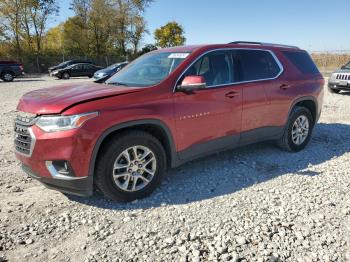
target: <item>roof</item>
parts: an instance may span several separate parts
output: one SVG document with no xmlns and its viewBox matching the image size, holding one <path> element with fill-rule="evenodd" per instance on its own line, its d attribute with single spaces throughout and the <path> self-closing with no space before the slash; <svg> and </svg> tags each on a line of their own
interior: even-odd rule
<svg viewBox="0 0 350 262">
<path fill-rule="evenodd" d="M 232 42 L 225 44 L 211 44 L 195 45 L 181 46 L 166 48 L 159 49 L 156 51 L 163 52 L 192 52 L 198 49 L 204 48 L 208 49 L 219 48 L 233 48 L 231 47 L 240 48 L 259 48 L 257 49 L 269 48 L 274 49 L 272 48 L 283 49 L 294 49 L 301 50 L 297 47 L 288 45 L 280 44 L 267 43 L 259 42 L 237 41 L 234 42 Z"/>
</svg>

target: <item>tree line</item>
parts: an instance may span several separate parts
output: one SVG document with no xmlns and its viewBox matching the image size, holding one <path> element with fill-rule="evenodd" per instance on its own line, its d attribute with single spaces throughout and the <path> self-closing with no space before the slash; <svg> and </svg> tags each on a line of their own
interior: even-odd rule
<svg viewBox="0 0 350 262">
<path fill-rule="evenodd" d="M 146 34 L 150 33 L 147 28 L 147 23 L 144 15 L 147 8 L 152 4 L 153 0 L 72 0 L 70 7 L 75 14 L 60 24 L 51 28 L 49 26 L 59 14 L 59 1 L 55 0 L 1 0 L 0 5 L 0 59 L 13 59 L 24 63 L 27 71 L 44 72 L 48 66 L 68 59 L 79 58 L 90 59 L 101 65 L 107 65 L 118 61 L 131 60 L 142 54 L 153 50 L 159 47 L 165 47 L 185 44 L 185 40 L 183 27 L 175 22 L 170 22 L 158 29 L 154 33 L 155 42 L 142 46 L 142 40 Z"/>
</svg>

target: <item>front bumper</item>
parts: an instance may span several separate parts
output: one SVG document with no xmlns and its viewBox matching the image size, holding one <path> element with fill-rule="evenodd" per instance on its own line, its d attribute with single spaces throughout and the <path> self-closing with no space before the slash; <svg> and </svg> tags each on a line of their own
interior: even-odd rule
<svg viewBox="0 0 350 262">
<path fill-rule="evenodd" d="M 333 77 L 331 77 L 328 82 L 328 87 L 333 89 L 340 90 L 350 90 L 350 78 L 349 80 L 345 79 L 336 79 Z"/>
<path fill-rule="evenodd" d="M 47 188 L 57 190 L 66 193 L 85 197 L 93 195 L 93 181 L 92 176 L 85 177 L 72 180 L 57 179 L 46 177 L 42 177 L 37 174 L 29 167 L 23 164 L 22 165 L 22 170 L 32 178 L 37 180 L 44 184 Z"/>
<path fill-rule="evenodd" d="M 90 196 L 93 191 L 93 175 L 89 173 L 90 158 L 95 141 L 97 135 L 90 130 L 82 128 L 52 133 L 46 133 L 34 125 L 30 127 L 32 135 L 35 139 L 31 140 L 31 147 L 29 151 L 23 152 L 15 150 L 17 159 L 19 159 L 23 167 L 24 171 L 32 177 L 38 180 L 48 187 L 54 189 L 64 192 L 84 196 Z M 67 161 L 72 169 L 72 173 L 68 176 L 62 176 L 58 174 L 47 164 L 53 161 Z"/>
</svg>

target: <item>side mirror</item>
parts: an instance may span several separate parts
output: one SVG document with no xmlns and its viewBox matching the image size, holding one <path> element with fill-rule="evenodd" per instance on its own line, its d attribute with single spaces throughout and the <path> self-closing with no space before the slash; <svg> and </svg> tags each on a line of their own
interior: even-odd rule
<svg viewBox="0 0 350 262">
<path fill-rule="evenodd" d="M 194 76 L 186 76 L 183 80 L 181 84 L 176 88 L 180 91 L 192 91 L 202 89 L 204 89 L 206 86 L 205 78 L 202 76 L 196 76 L 192 75 Z"/>
</svg>

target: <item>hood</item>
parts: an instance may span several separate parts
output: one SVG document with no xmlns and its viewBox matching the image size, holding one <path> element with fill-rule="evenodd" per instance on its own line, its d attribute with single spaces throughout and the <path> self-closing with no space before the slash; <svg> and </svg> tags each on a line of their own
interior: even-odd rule
<svg viewBox="0 0 350 262">
<path fill-rule="evenodd" d="M 332 73 L 350 73 L 350 69 L 337 69 L 339 70 L 336 70 Z"/>
<path fill-rule="evenodd" d="M 113 96 L 117 96 L 140 91 L 145 88 L 139 87 L 128 87 L 122 86 L 104 85 L 93 83 L 82 83 L 73 85 L 71 84 L 63 85 L 32 91 L 22 96 L 17 107 L 17 110 L 34 114 L 56 114 L 61 113 L 65 109 L 75 104 L 104 98 Z"/>
</svg>

